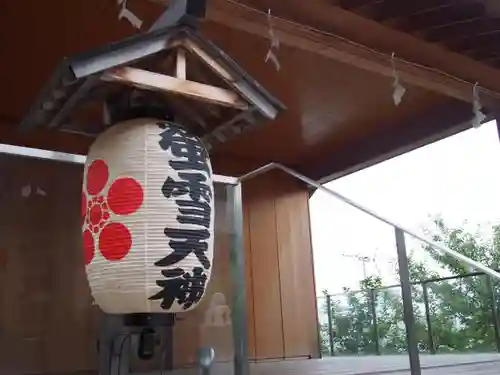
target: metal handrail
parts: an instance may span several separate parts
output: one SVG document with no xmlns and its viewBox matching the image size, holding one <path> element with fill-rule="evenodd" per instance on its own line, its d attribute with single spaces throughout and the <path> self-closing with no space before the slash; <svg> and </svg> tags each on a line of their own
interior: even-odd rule
<svg viewBox="0 0 500 375">
<path fill-rule="evenodd" d="M 424 284 L 434 284 L 449 281 L 463 279 L 473 277 L 483 276 L 487 275 L 483 272 L 471 272 L 473 273 L 461 274 L 438 278 L 431 278 L 422 280 L 412 281 L 409 283 L 413 286 L 416 286 Z M 326 296 L 337 297 L 344 296 L 348 294 L 356 294 L 366 292 L 367 289 L 361 289 L 353 290 L 349 289 L 342 292 L 330 293 L 321 294 L 316 296 L 318 298 L 322 298 Z M 371 289 L 370 288 L 367 290 L 372 290 L 376 292 L 384 291 L 401 287 L 401 283 L 395 284 L 384 285 L 380 287 Z M 496 270 L 496 272 L 500 271 L 500 270 Z"/>
<path fill-rule="evenodd" d="M 423 236 L 401 225 L 396 223 L 389 219 L 339 193 L 325 187 L 319 183 L 281 164 L 272 162 L 266 165 L 239 177 L 239 181 L 243 182 L 271 170 L 278 169 L 328 194 L 357 209 L 393 227 L 398 229 L 443 253 L 449 255 L 455 259 L 466 264 L 495 278 L 500 280 L 500 273 L 488 267 L 453 250 Z"/>
</svg>

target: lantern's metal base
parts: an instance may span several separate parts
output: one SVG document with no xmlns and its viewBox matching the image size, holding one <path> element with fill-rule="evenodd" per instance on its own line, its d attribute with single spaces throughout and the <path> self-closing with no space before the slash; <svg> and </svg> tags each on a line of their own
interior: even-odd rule
<svg viewBox="0 0 500 375">
<path fill-rule="evenodd" d="M 175 322 L 175 314 L 161 313 L 137 313 L 131 314 L 124 315 L 124 325 L 128 327 L 158 327 L 162 326 L 169 327 L 173 326 Z"/>
<path fill-rule="evenodd" d="M 170 370 L 174 367 L 172 357 L 173 351 L 172 340 L 173 336 L 174 314 L 136 314 L 118 315 L 102 314 L 98 346 L 99 366 L 99 375 L 126 375 L 130 373 L 130 363 L 132 358 L 143 360 L 153 359 L 156 351 L 161 357 L 161 370 Z"/>
</svg>

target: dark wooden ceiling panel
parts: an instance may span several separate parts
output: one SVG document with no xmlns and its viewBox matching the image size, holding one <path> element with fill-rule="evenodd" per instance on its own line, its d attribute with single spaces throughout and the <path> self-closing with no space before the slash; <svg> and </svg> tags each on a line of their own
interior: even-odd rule
<svg viewBox="0 0 500 375">
<path fill-rule="evenodd" d="M 445 25 L 428 31 L 425 36 L 426 40 L 434 42 L 448 43 L 467 38 L 489 34 L 495 34 L 500 32 L 500 18 L 493 18 L 475 17 L 463 21 Z"/>
<path fill-rule="evenodd" d="M 446 48 L 467 55 L 474 59 L 496 67 L 496 50 L 495 45 L 500 45 L 500 17 L 499 6 L 492 6 L 492 2 L 488 0 L 427 0 L 411 1 L 389 0 L 347 0 L 338 2 L 340 6 L 348 10 L 386 25 L 393 28 L 429 41 L 442 44 Z"/>
<path fill-rule="evenodd" d="M 432 29 L 439 28 L 445 25 L 460 23 L 472 19 L 485 16 L 485 8 L 482 4 L 476 3 L 473 3 L 460 6 L 447 6 L 425 9 L 406 16 L 398 17 L 398 21 L 395 26 L 405 32 L 414 33 L 420 31 L 427 32 Z"/>
<path fill-rule="evenodd" d="M 451 6 L 455 0 L 429 0 L 409 1 L 387 0 L 381 0 L 376 2 L 372 2 L 370 11 L 372 18 L 378 22 L 387 22 L 394 19 L 402 18 L 420 14 L 425 12 L 442 10 Z"/>
</svg>

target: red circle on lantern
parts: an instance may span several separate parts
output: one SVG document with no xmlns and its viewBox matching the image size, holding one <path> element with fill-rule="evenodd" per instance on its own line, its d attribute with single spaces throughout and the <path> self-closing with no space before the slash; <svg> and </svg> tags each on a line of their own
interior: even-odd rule
<svg viewBox="0 0 500 375">
<path fill-rule="evenodd" d="M 109 190 L 107 200 L 109 208 L 116 214 L 121 215 L 128 215 L 133 213 L 139 209 L 142 204 L 144 196 L 142 187 L 137 181 L 132 178 L 120 178 L 113 182 Z"/>
<path fill-rule="evenodd" d="M 101 220 L 102 216 L 102 212 L 101 207 L 99 204 L 95 204 L 90 210 L 90 222 L 94 225 L 98 225 Z"/>
<path fill-rule="evenodd" d="M 130 251 L 132 244 L 132 239 L 131 234 L 127 227 L 120 223 L 111 223 L 105 226 L 102 230 L 99 237 L 99 248 L 102 255 L 109 261 L 117 261 L 123 259 Z"/>
<path fill-rule="evenodd" d="M 109 176 L 109 172 L 106 163 L 102 160 L 94 160 L 90 165 L 87 172 L 87 179 L 86 184 L 88 193 L 92 195 L 99 194 L 103 190 L 105 186 Z"/>
<path fill-rule="evenodd" d="M 95 249 L 94 240 L 92 233 L 88 230 L 85 230 L 83 234 L 83 243 L 84 255 L 85 265 L 86 265 L 90 264 L 94 256 Z"/>
</svg>

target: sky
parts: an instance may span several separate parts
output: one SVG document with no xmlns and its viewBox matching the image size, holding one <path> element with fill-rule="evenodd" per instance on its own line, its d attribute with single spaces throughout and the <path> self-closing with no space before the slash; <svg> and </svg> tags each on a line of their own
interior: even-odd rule
<svg viewBox="0 0 500 375">
<path fill-rule="evenodd" d="M 475 231 L 478 225 L 487 228 L 500 221 L 500 174 L 496 166 L 500 157 L 500 144 L 496 124 L 491 121 L 478 129 L 471 129 L 438 142 L 426 146 L 326 184 L 325 186 L 356 201 L 399 224 L 421 233 L 424 227 L 429 227 L 433 216 L 440 215 L 450 226 L 462 226 Z M 397 259 L 393 228 L 318 190 L 310 200 L 311 223 L 317 294 L 326 289 L 331 293 L 340 293 L 343 287 L 358 289 L 359 281 L 364 278 L 363 264 L 358 258 L 367 257 L 373 260 L 366 262 L 366 276 L 377 275 L 382 276 L 384 284 L 393 284 L 395 280 L 394 266 Z M 409 241 L 407 246 L 410 253 L 421 259 L 426 259 L 424 252 L 415 241 Z"/>
</svg>

